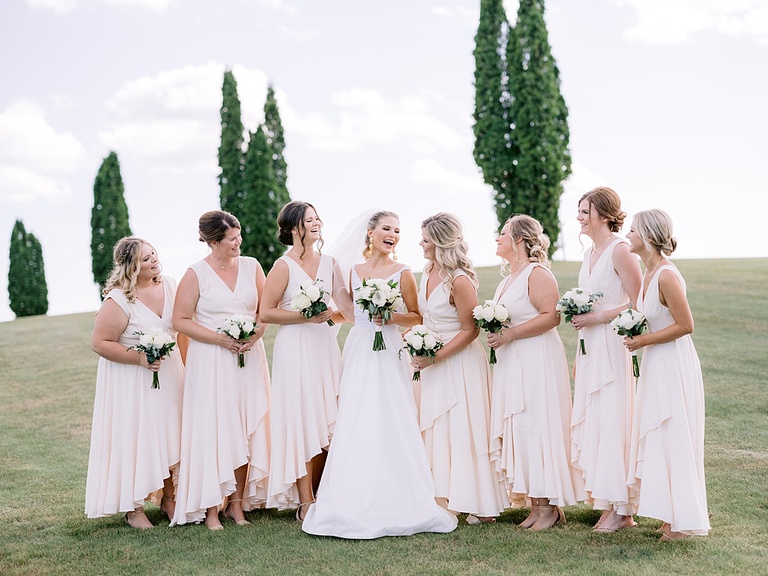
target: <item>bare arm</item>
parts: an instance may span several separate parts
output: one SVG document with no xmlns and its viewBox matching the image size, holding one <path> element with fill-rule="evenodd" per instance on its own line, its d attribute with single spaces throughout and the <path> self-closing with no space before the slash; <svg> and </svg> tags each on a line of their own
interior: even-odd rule
<svg viewBox="0 0 768 576">
<path fill-rule="evenodd" d="M 418 290 L 416 281 L 411 269 L 404 269 L 401 274 L 400 288 L 401 294 L 407 310 L 407 313 L 393 313 L 392 322 L 399 326 L 408 328 L 416 325 L 420 323 L 422 318 L 418 310 Z"/>
<path fill-rule="evenodd" d="M 155 361 L 151 366 L 147 361 L 146 354 L 133 350 L 128 350 L 124 344 L 119 343 L 119 339 L 128 325 L 129 318 L 120 306 L 109 297 L 104 302 L 96 317 L 91 344 L 92 350 L 102 357 L 113 362 L 137 365 L 155 371 L 160 367 L 160 360 Z"/>
<path fill-rule="evenodd" d="M 332 297 L 338 308 L 338 312 L 333 316 L 333 320 L 337 322 L 341 322 L 345 321 L 354 322 L 354 303 L 348 286 L 348 282 L 344 279 L 343 274 L 339 265 L 334 258 L 333 265 Z"/>
</svg>

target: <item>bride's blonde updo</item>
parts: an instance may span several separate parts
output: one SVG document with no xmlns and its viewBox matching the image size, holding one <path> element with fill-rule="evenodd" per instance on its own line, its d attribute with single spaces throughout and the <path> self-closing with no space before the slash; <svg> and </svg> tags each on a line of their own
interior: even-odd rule
<svg viewBox="0 0 768 576">
<path fill-rule="evenodd" d="M 652 209 L 639 212 L 635 214 L 632 223 L 632 227 L 643 242 L 647 250 L 652 251 L 656 251 L 667 256 L 671 255 L 677 247 L 677 241 L 673 235 L 673 224 L 669 215 L 665 212 L 659 209 Z"/>
<path fill-rule="evenodd" d="M 464 272 L 476 288 L 479 284 L 472 263 L 467 254 L 468 250 L 468 245 L 464 239 L 461 223 L 454 215 L 442 212 L 426 218 L 421 225 L 423 234 L 435 247 L 435 260 L 445 273 L 449 288 L 451 305 L 453 303 L 452 288 L 456 272 Z M 431 268 L 431 262 L 427 267 L 427 274 Z"/>
<path fill-rule="evenodd" d="M 123 292 L 128 302 L 134 302 L 136 295 L 136 285 L 141 265 L 141 251 L 144 244 L 151 246 L 147 241 L 137 237 L 124 237 L 117 242 L 113 250 L 113 268 L 105 283 L 102 293 L 105 297 L 112 289 L 118 289 Z M 159 283 L 162 279 L 158 276 L 152 279 L 155 283 Z"/>
<path fill-rule="evenodd" d="M 365 247 L 362 253 L 365 260 L 368 260 L 372 254 L 372 244 L 370 238 L 367 234 L 367 232 L 375 230 L 380 220 L 387 217 L 391 217 L 397 219 L 399 223 L 399 217 L 396 213 L 389 211 L 385 211 L 381 210 L 374 213 L 370 218 L 367 225 L 366 234 L 364 239 Z"/>
<path fill-rule="evenodd" d="M 543 232 L 543 227 L 539 221 L 532 217 L 523 214 L 520 214 L 510 217 L 505 224 L 509 229 L 509 234 L 515 243 L 518 239 L 522 239 L 526 258 L 531 262 L 540 263 L 549 269 L 550 265 L 548 257 L 548 250 L 550 245 L 550 241 L 547 235 Z"/>
</svg>

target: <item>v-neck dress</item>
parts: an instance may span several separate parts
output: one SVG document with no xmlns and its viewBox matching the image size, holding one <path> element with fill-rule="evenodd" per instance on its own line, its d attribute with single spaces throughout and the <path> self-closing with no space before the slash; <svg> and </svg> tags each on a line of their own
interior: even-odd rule
<svg viewBox="0 0 768 576">
<path fill-rule="evenodd" d="M 161 363 L 159 373 L 160 389 L 151 389 L 152 372 L 140 365 L 117 363 L 101 357 L 98 362 L 94 408 L 85 500 L 85 512 L 90 519 L 133 510 L 141 506 L 150 494 L 163 488 L 163 482 L 178 465 L 180 452 L 183 367 L 179 351 L 175 349 Z M 173 279 L 164 276 L 162 280 L 164 292 L 163 312 L 160 317 L 139 300 L 128 302 L 122 290 L 112 289 L 105 298 L 119 305 L 128 317 L 129 322 L 118 342 L 126 347 L 139 344 L 139 336 L 134 332 L 160 328 L 175 337 L 176 333 L 172 327 L 172 314 L 176 285 Z"/>
<path fill-rule="evenodd" d="M 341 377 L 341 355 L 334 329 L 324 322 L 319 324 L 309 323 L 279 325 L 275 339 L 272 359 L 271 436 L 272 440 L 268 506 L 282 509 L 298 507 L 300 501 L 295 481 L 307 474 L 306 463 L 329 446 L 337 418 L 339 381 Z M 279 303 L 279 309 L 291 310 L 291 297 L 302 282 L 320 280 L 326 291 L 333 293 L 334 271 L 334 259 L 326 254 L 321 256 L 316 278 L 312 278 L 290 257 L 285 255 L 280 258 L 287 264 L 289 273 L 288 283 Z"/>
<path fill-rule="evenodd" d="M 311 534 L 353 539 L 371 539 L 386 536 L 401 536 L 424 532 L 450 532 L 456 528 L 458 518 L 435 503 L 433 482 L 419 429 L 417 411 L 411 383 L 412 374 L 407 354 L 398 355 L 404 344 L 396 324 L 386 324 L 381 330 L 387 350 L 373 352 L 372 348 L 376 326 L 362 309 L 355 306 L 355 325 L 349 332 L 344 348 L 339 412 L 333 439 L 315 503 L 309 507 L 302 527 L 303 531 Z M 362 284 L 354 267 L 350 275 L 353 290 Z M 388 278 L 400 282 L 403 267 Z"/>
<path fill-rule="evenodd" d="M 550 503 L 558 506 L 575 504 L 586 497 L 581 476 L 571 465 L 570 450 L 570 436 L 571 396 L 567 360 L 564 347 L 555 327 L 539 335 L 517 339 L 501 346 L 496 351 L 497 361 L 493 369 L 491 437 L 492 460 L 506 484 L 513 507 L 523 507 L 528 498 L 548 498 Z M 510 284 L 502 280 L 493 299 L 506 307 L 510 315 L 510 326 L 520 325 L 540 315 L 530 299 L 528 285 L 531 273 L 538 267 L 551 274 L 549 270 L 537 264 L 528 264 Z"/>
<path fill-rule="evenodd" d="M 686 335 L 672 341 L 643 348 L 631 441 L 629 483 L 633 500 L 638 502 L 638 515 L 655 518 L 671 524 L 671 530 L 696 535 L 706 535 L 710 527 L 708 516 L 704 467 L 704 444 L 705 410 L 703 378 L 699 360 L 691 336 Z M 651 279 L 644 297 L 640 291 L 638 310 L 646 317 L 650 334 L 659 331 L 673 324 L 674 320 L 668 308 L 661 304 L 658 286 L 659 274 L 667 269 L 677 276 L 685 291 L 685 282 L 675 265 L 663 265 Z"/>
<path fill-rule="evenodd" d="M 583 328 L 581 334 L 585 342 L 586 356 L 577 351 L 575 362 L 574 402 L 571 423 L 571 456 L 574 466 L 581 472 L 589 496 L 587 500 L 597 510 L 608 510 L 614 507 L 620 515 L 634 515 L 635 509 L 629 502 L 629 493 L 626 481 L 629 465 L 629 448 L 635 390 L 635 381 L 631 371 L 631 357 L 623 342 L 623 337 L 619 336 L 607 322 Z M 629 298 L 613 265 L 613 251 L 623 240 L 617 237 L 597 259 L 590 273 L 590 252 L 586 254 L 579 275 L 579 286 L 589 293 L 602 292 L 603 296 L 594 307 L 595 311 L 629 306 Z"/>
<path fill-rule="evenodd" d="M 269 460 L 269 374 L 264 345 L 261 339 L 244 356 L 244 368 L 238 367 L 237 354 L 221 346 L 191 340 L 187 355 L 182 424 L 182 451 L 175 514 L 172 525 L 204 521 L 207 508 L 222 505 L 225 497 L 235 492 L 236 484 L 234 470 L 248 464 L 248 473 L 242 504 L 244 511 L 262 506 L 266 503 Z M 212 330 L 223 327 L 225 320 L 235 314 L 256 315 L 259 296 L 255 282 L 257 263 L 253 258 L 239 256 L 238 275 L 234 290 L 230 289 L 204 259 L 191 266 L 198 279 L 199 298 L 193 319 L 201 325 Z"/>
<path fill-rule="evenodd" d="M 489 440 L 490 430 L 490 373 L 485 351 L 476 338 L 464 349 L 421 371 L 421 380 L 415 383 L 421 430 L 434 480 L 436 497 L 446 499 L 448 510 L 487 517 L 499 515 L 509 504 L 504 486 L 490 460 Z M 419 308 L 423 318 L 423 324 L 446 345 L 459 333 L 461 326 L 456 307 L 450 303 L 450 289 L 447 281 L 440 282 L 427 297 L 428 270 L 422 274 L 419 295 Z"/>
</svg>

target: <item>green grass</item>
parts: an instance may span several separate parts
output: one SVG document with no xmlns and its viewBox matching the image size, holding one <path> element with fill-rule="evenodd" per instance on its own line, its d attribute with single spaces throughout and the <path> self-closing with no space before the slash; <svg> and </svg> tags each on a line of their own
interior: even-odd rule
<svg viewBox="0 0 768 576">
<path fill-rule="evenodd" d="M 768 574 L 768 354 L 768 308 L 762 305 L 768 284 L 768 259 L 682 261 L 677 264 L 686 278 L 696 325 L 694 337 L 704 371 L 707 407 L 706 464 L 709 503 L 713 529 L 708 538 L 660 544 L 654 531 L 660 522 L 639 518 L 639 527 L 612 535 L 596 534 L 590 530 L 598 515 L 585 505 L 566 508 L 568 524 L 543 533 L 532 533 L 514 527 L 525 516 L 525 511 L 507 511 L 496 525 L 470 526 L 463 524 L 453 533 L 354 542 L 303 535 L 290 513 L 262 511 L 249 514 L 252 525 L 241 529 L 226 521 L 224 532 L 212 533 L 200 526 L 169 528 L 156 507 L 148 506 L 148 515 L 159 527 L 144 533 L 130 529 L 119 516 L 89 521 L 82 513 L 97 358 L 89 346 L 94 314 L 28 318 L 0 324 L 0 573 L 5 575 L 182 574 L 488 574 L 651 575 Z M 578 264 L 557 262 L 553 267 L 563 291 L 577 285 Z M 496 269 L 480 269 L 481 299 L 490 298 L 500 278 Z M 576 343 L 570 324 L 559 327 L 572 361 Z M 270 350 L 275 328 L 269 328 L 265 341 Z"/>
</svg>

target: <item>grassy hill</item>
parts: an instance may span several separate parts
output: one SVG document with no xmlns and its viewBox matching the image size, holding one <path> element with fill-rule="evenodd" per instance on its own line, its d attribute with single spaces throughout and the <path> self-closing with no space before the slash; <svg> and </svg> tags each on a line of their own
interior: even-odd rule
<svg viewBox="0 0 768 576">
<path fill-rule="evenodd" d="M 143 533 L 129 528 L 120 516 L 88 521 L 83 514 L 84 494 L 97 357 L 89 350 L 94 314 L 27 318 L 0 324 L 0 573 L 5 575 L 80 574 L 479 574 L 659 575 L 664 574 L 768 574 L 768 308 L 764 304 L 768 275 L 768 259 L 678 261 L 686 280 L 696 326 L 694 337 L 704 371 L 707 408 L 706 465 L 709 503 L 713 529 L 708 538 L 658 543 L 657 522 L 639 517 L 639 526 L 610 536 L 590 531 L 598 514 L 585 505 L 566 508 L 568 524 L 543 533 L 531 533 L 513 526 L 525 516 L 524 511 L 507 511 L 496 525 L 470 526 L 462 523 L 452 535 L 425 535 L 369 541 L 346 541 L 311 537 L 302 533 L 290 514 L 264 510 L 248 514 L 253 525 L 240 529 L 227 521 L 224 532 L 212 533 L 198 525 L 170 529 L 156 507 L 148 506 L 148 515 L 159 527 Z M 556 262 L 553 267 L 562 291 L 575 286 L 579 264 Z M 481 299 L 490 298 L 500 278 L 497 269 L 481 268 Z M 575 333 L 569 325 L 560 325 L 571 363 L 576 345 Z M 275 328 L 270 328 L 265 339 L 270 354 Z"/>
</svg>

